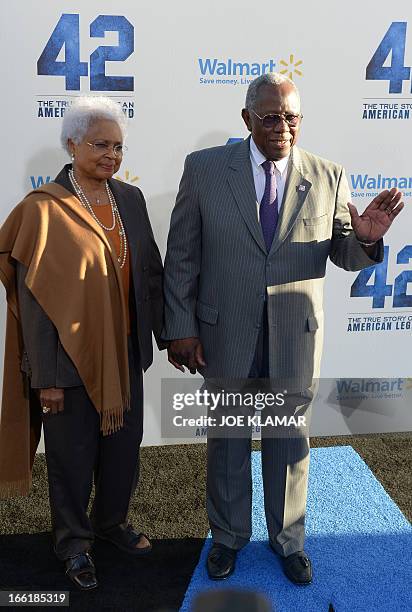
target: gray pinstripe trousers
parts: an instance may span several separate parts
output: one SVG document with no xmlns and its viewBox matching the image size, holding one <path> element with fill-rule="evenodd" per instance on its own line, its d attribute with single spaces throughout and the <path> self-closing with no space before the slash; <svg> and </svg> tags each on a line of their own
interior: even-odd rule
<svg viewBox="0 0 412 612">
<path fill-rule="evenodd" d="M 303 550 L 305 533 L 304 524 L 306 507 L 309 461 L 309 439 L 306 433 L 292 437 L 280 436 L 262 427 L 262 470 L 264 493 L 265 514 L 270 543 L 274 550 L 282 556 L 287 556 L 299 550 Z M 251 428 L 241 437 L 234 436 L 232 431 L 227 430 L 227 437 L 208 435 L 207 456 L 207 509 L 213 540 L 234 549 L 240 549 L 247 544 L 251 536 L 252 481 L 251 472 Z M 267 325 L 267 310 L 265 307 L 262 325 L 249 378 L 267 379 L 269 370 L 268 332 Z M 310 418 L 310 402 L 309 396 L 295 395 L 288 398 L 288 409 L 292 412 Z M 218 413 L 213 416 L 221 418 Z"/>
</svg>

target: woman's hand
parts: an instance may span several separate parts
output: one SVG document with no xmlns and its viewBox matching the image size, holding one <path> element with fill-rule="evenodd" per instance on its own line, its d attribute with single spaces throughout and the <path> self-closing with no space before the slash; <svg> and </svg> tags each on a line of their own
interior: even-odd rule
<svg viewBox="0 0 412 612">
<path fill-rule="evenodd" d="M 64 410 L 64 389 L 52 388 L 47 388 L 39 390 L 39 397 L 41 406 L 44 414 L 50 413 L 55 414 Z"/>
</svg>

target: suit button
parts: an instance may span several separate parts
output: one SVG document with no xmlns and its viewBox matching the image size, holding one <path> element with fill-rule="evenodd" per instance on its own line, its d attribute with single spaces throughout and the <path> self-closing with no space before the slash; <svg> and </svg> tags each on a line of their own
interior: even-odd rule
<svg viewBox="0 0 412 612">
<path fill-rule="evenodd" d="M 150 300 L 150 296 L 145 296 L 144 301 L 147 302 Z"/>
<path fill-rule="evenodd" d="M 148 269 L 148 266 L 143 266 L 143 270 L 144 272 L 148 271 L 149 267 Z"/>
</svg>

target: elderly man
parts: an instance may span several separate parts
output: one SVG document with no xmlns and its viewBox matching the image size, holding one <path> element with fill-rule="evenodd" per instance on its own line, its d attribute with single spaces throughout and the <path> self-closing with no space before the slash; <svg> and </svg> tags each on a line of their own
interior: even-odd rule
<svg viewBox="0 0 412 612">
<path fill-rule="evenodd" d="M 296 143 L 302 119 L 299 94 L 293 82 L 282 75 L 272 73 L 258 77 L 249 85 L 242 117 L 251 136 L 242 142 L 195 152 L 188 156 L 171 220 L 165 268 L 165 327 L 162 336 L 171 341 L 168 360 L 181 371 L 186 365 L 193 374 L 198 369 L 206 379 L 245 379 L 252 377 L 274 381 L 293 381 L 295 409 L 308 409 L 312 381 L 319 373 L 323 328 L 323 287 L 327 258 L 340 268 L 356 271 L 381 261 L 383 256 L 383 236 L 403 207 L 397 190 L 384 191 L 373 200 L 361 216 L 349 201 L 350 193 L 342 166 L 320 158 L 297 147 Z M 262 436 L 262 462 L 266 516 L 270 545 L 281 558 L 285 574 L 296 584 L 309 584 L 312 579 L 311 561 L 304 551 L 304 528 L 309 460 L 309 442 L 307 436 L 273 436 Z M 216 580 L 227 578 L 234 570 L 237 552 L 248 542 L 251 534 L 251 496 L 250 437 L 208 437 L 208 467 L 207 506 L 213 541 L 207 562 L 209 577 Z"/>
</svg>

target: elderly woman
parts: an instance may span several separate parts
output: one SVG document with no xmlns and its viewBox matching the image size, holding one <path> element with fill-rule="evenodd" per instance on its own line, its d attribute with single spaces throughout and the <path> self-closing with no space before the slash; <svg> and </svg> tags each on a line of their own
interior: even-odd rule
<svg viewBox="0 0 412 612">
<path fill-rule="evenodd" d="M 28 494 L 31 468 L 43 423 L 55 554 L 64 562 L 68 577 L 82 590 L 97 587 L 95 568 L 90 552 L 95 537 L 103 538 L 131 555 L 142 555 L 151 551 L 151 544 L 144 534 L 136 532 L 127 521 L 128 507 L 139 477 L 139 448 L 142 437 L 143 410 L 142 373 L 152 363 L 152 331 L 158 340 L 162 326 L 162 263 L 153 235 L 143 195 L 139 189 L 114 179 L 123 158 L 126 120 L 118 104 L 107 98 L 85 97 L 78 99 L 64 115 L 61 140 L 73 163 L 65 165 L 54 181 L 30 193 L 10 214 L 0 231 L 0 274 L 7 291 L 8 309 L 0 443 L 0 495 Z M 87 510 L 94 475 L 95 496 L 90 519 Z"/>
</svg>

